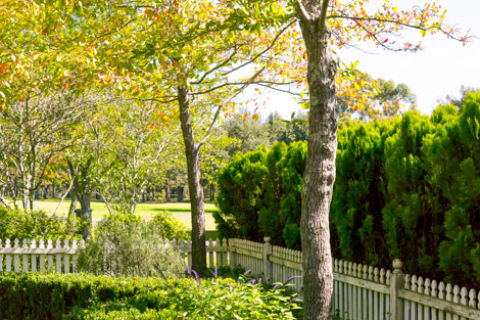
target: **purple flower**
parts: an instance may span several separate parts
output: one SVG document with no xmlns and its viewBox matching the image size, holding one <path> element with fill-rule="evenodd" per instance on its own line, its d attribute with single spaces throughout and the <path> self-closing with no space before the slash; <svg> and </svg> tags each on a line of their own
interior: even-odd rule
<svg viewBox="0 0 480 320">
<path fill-rule="evenodd" d="M 216 265 L 214 271 L 210 270 L 210 271 L 215 278 L 219 277 L 218 276 L 218 270 Z"/>
<path fill-rule="evenodd" d="M 252 271 L 250 270 L 246 270 L 248 271 L 245 271 L 243 275 L 246 276 Z"/>
<path fill-rule="evenodd" d="M 194 277 L 200 287 L 201 283 L 200 278 L 198 274 L 195 270 L 192 269 L 191 272 L 193 273 Z"/>
<path fill-rule="evenodd" d="M 251 279 L 253 280 L 249 280 L 248 283 L 253 284 L 251 285 L 255 284 L 255 279 Z"/>
<path fill-rule="evenodd" d="M 302 277 L 300 276 L 292 276 L 292 277 L 287 280 L 287 281 L 283 283 L 283 286 L 287 285 L 288 283 L 295 279 L 300 278 Z"/>
<path fill-rule="evenodd" d="M 279 287 L 283 285 L 280 283 L 278 283 L 271 289 L 275 290 L 279 288 Z"/>
<path fill-rule="evenodd" d="M 289 304 L 291 304 L 296 301 L 302 299 L 299 297 L 296 297 L 292 298 L 289 302 Z"/>
</svg>

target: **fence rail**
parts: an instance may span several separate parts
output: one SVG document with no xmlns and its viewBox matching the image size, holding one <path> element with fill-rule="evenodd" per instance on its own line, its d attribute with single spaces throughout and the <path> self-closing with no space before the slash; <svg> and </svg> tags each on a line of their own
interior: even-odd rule
<svg viewBox="0 0 480 320">
<path fill-rule="evenodd" d="M 402 273 L 402 263 L 396 259 L 393 263 L 393 271 L 336 259 L 333 266 L 334 286 L 332 301 L 332 310 L 345 320 L 408 320 L 462 320 L 471 319 L 480 320 L 480 292 L 455 285 Z M 270 245 L 270 238 L 265 238 L 265 243 L 260 243 L 238 239 L 231 239 L 222 243 L 219 239 L 207 241 L 207 263 L 208 267 L 229 265 L 234 268 L 239 264 L 257 274 L 273 282 L 284 282 L 295 276 L 302 276 L 302 252 Z M 13 243 L 8 239 L 4 241 L 0 240 L 0 271 L 42 271 L 49 270 L 68 273 L 76 271 L 78 249 L 84 247 L 84 242 L 55 241 L 55 246 L 52 241 L 22 241 L 14 240 Z M 179 251 L 187 265 L 191 266 L 191 241 L 166 241 L 166 244 Z M 301 292 L 303 285 L 303 278 L 299 277 L 289 281 Z"/>
</svg>

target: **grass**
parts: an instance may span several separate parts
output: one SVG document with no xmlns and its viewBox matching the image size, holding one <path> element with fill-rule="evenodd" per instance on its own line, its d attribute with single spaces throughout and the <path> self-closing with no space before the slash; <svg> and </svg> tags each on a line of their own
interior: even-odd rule
<svg viewBox="0 0 480 320">
<path fill-rule="evenodd" d="M 142 217 L 151 217 L 162 211 L 166 211 L 170 213 L 170 216 L 176 218 L 191 229 L 191 219 L 190 202 L 182 202 L 180 203 L 138 203 L 135 214 Z M 92 200 L 91 205 L 93 219 L 101 219 L 110 213 L 103 201 Z M 59 204 L 59 199 L 50 199 L 46 200 L 34 200 L 34 208 L 43 210 L 47 212 L 53 213 Z M 218 208 L 212 203 L 205 203 L 206 221 L 206 230 L 215 230 L 216 228 L 212 215 L 213 212 L 218 211 Z M 70 199 L 65 199 L 58 211 L 58 215 L 64 216 L 67 214 L 70 204 Z M 77 204 L 77 208 L 79 208 L 79 204 Z"/>
</svg>

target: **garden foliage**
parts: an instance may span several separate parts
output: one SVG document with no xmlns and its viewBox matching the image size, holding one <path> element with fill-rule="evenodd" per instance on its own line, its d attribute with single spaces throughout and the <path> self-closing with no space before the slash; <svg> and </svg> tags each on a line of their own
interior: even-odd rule
<svg viewBox="0 0 480 320">
<path fill-rule="evenodd" d="M 48 215 L 45 211 L 38 210 L 27 212 L 20 210 L 8 210 L 7 208 L 0 206 L 0 239 L 17 239 L 21 240 L 26 239 L 45 240 L 50 239 L 55 240 L 59 239 L 64 240 L 81 240 L 83 225 L 78 223 L 75 219 Z"/>
<path fill-rule="evenodd" d="M 51 320 L 60 319 L 171 319 L 217 319 L 222 320 L 247 319 L 298 319 L 292 314 L 298 310 L 295 303 L 290 303 L 291 298 L 282 290 L 264 290 L 261 285 L 229 279 L 198 280 L 190 278 L 165 280 L 158 278 L 117 278 L 79 274 L 32 274 L 0 273 L 0 318 L 8 320 L 25 319 L 47 319 Z"/>
<path fill-rule="evenodd" d="M 431 116 L 425 116 L 416 111 L 408 111 L 402 116 L 364 124 L 358 121 L 345 122 L 339 126 L 336 164 L 337 172 L 330 214 L 333 253 L 338 257 L 361 263 L 390 267 L 394 258 L 405 260 L 407 273 L 452 280 L 459 284 L 478 283 L 480 279 L 480 168 L 480 92 L 467 94 L 460 109 L 451 104 L 439 106 Z M 302 142 L 288 146 L 277 144 L 271 150 L 261 149 L 255 152 L 263 154 L 256 162 L 256 167 L 262 167 L 254 179 L 243 180 L 245 166 L 250 164 L 251 154 L 237 154 L 221 174 L 219 184 L 221 195 L 227 188 L 239 190 L 239 184 L 250 194 L 247 204 L 251 213 L 247 220 L 238 219 L 234 206 L 245 199 L 241 193 L 223 198 L 219 205 L 221 212 L 216 217 L 219 229 L 225 236 L 247 238 L 258 241 L 265 236 L 270 236 L 274 244 L 295 248 L 301 247 L 297 234 L 301 212 L 301 188 L 306 146 Z M 258 226 L 259 233 L 253 238 L 239 231 L 246 223 L 250 229 Z M 222 223 L 222 218 L 232 222 L 228 231 Z"/>
<path fill-rule="evenodd" d="M 175 252 L 171 246 L 167 246 L 165 242 L 166 236 L 174 238 L 178 237 L 167 222 L 168 217 L 160 216 L 149 222 L 144 221 L 139 217 L 129 214 L 112 214 L 107 219 L 100 222 L 91 240 L 87 241 L 85 249 L 81 251 L 78 260 L 78 270 L 99 275 L 122 276 L 159 276 L 158 268 L 168 277 L 174 277 L 182 275 L 184 267 L 179 255 Z M 184 231 L 180 231 L 181 236 Z"/>
</svg>

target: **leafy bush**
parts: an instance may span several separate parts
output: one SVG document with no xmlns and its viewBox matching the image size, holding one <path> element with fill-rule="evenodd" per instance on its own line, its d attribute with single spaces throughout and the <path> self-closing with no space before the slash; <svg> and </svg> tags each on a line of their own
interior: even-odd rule
<svg viewBox="0 0 480 320">
<path fill-rule="evenodd" d="M 182 274 L 184 267 L 178 253 L 173 251 L 172 247 L 166 245 L 163 236 L 169 233 L 158 224 L 160 219 L 153 223 L 149 223 L 136 216 L 128 214 L 113 214 L 99 224 L 92 239 L 86 243 L 85 249 L 80 252 L 78 259 L 78 270 L 100 275 L 123 276 L 150 276 L 159 275 L 158 267 L 168 277 L 176 276 Z"/>
<path fill-rule="evenodd" d="M 74 219 L 55 216 L 50 216 L 45 212 L 40 210 L 31 212 L 26 212 L 22 210 L 8 210 L 4 207 L 0 207 L 0 239 L 17 239 L 21 240 L 26 239 L 28 240 L 33 239 L 37 240 L 44 239 L 80 240 L 82 232 L 82 226 Z"/>
<path fill-rule="evenodd" d="M 0 318 L 8 320 L 21 319 L 27 320 L 34 319 L 154 319 L 217 319 L 221 320 L 240 319 L 297 319 L 293 313 L 299 314 L 296 303 L 290 303 L 291 297 L 285 294 L 285 290 L 265 290 L 258 284 L 230 279 L 197 280 L 189 279 L 164 280 L 157 278 L 116 278 L 79 274 L 41 274 L 31 273 L 27 274 L 3 273 L 0 277 Z"/>
<path fill-rule="evenodd" d="M 164 239 L 168 239 L 170 240 L 177 239 L 182 239 L 186 240 L 191 238 L 191 233 L 183 223 L 174 218 L 169 217 L 166 212 L 162 212 L 155 215 L 152 219 L 148 221 L 148 225 L 152 228 L 154 232 Z"/>
</svg>

